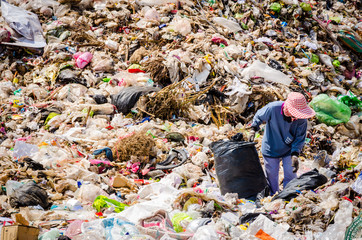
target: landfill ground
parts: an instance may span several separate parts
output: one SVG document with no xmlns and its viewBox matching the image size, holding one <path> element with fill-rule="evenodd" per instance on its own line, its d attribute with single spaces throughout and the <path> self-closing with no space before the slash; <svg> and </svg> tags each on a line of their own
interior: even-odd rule
<svg viewBox="0 0 362 240">
<path fill-rule="evenodd" d="M 85 240 L 117 239 L 198 240 L 230 239 L 251 240 L 343 240 L 362 239 L 362 95 L 362 4 L 360 0 L 265 0 L 37 0 L 1 0 L 0 39 L 0 240 L 53 240 L 60 239 Z M 283 166 L 279 167 L 280 192 L 271 197 L 262 170 L 264 163 L 260 150 L 263 137 L 263 124 L 255 139 L 255 146 L 247 142 L 251 130 L 250 125 L 256 112 L 270 102 L 285 101 L 290 92 L 302 93 L 317 115 L 308 121 L 307 134 L 296 179 L 283 188 Z M 221 170 L 220 164 L 230 160 L 229 168 Z M 225 190 L 240 185 L 238 193 Z M 236 146 L 246 146 L 252 152 L 244 152 Z M 253 152 L 256 167 L 249 167 Z"/>
</svg>

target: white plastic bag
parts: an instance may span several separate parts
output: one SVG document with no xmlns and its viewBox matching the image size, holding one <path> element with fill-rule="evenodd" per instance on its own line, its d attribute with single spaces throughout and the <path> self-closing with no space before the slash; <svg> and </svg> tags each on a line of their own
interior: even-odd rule
<svg viewBox="0 0 362 240">
<path fill-rule="evenodd" d="M 30 144 L 28 144 L 22 141 L 17 141 L 14 148 L 13 155 L 14 158 L 18 158 L 26 156 L 31 157 L 36 153 L 40 150 L 39 149 L 37 146 Z"/>
<path fill-rule="evenodd" d="M 294 240 L 294 237 L 288 232 L 289 226 L 284 226 L 280 224 L 277 224 L 263 215 L 259 215 L 254 222 L 252 222 L 248 228 L 242 236 L 241 235 L 242 239 L 248 239 L 249 236 L 254 236 L 261 230 L 277 240 Z"/>
<path fill-rule="evenodd" d="M 329 239 L 338 240 L 343 240 L 344 238 L 346 229 L 352 221 L 352 215 L 353 207 L 352 203 L 346 200 L 343 200 L 340 204 L 339 209 L 336 214 L 334 220 L 334 224 L 329 225 L 326 231 L 321 235 L 319 239 L 324 240 L 331 240 Z"/>
<path fill-rule="evenodd" d="M 220 17 L 216 17 L 212 20 L 217 24 L 224 27 L 225 28 L 232 32 L 235 32 L 242 31 L 242 29 L 238 23 L 231 20 L 225 19 L 227 18 Z"/>
<path fill-rule="evenodd" d="M 43 30 L 40 23 L 37 15 L 31 12 L 27 11 L 23 9 L 10 4 L 4 1 L 1 1 L 1 10 L 2 16 L 12 29 L 24 37 L 18 39 L 21 43 L 25 42 L 31 45 L 28 47 L 41 48 L 46 46 L 45 40 L 43 36 Z M 17 44 L 11 43 L 6 44 L 16 45 Z M 18 43 L 22 45 L 24 44 Z"/>
<path fill-rule="evenodd" d="M 241 74 L 243 77 L 248 78 L 255 77 L 255 76 L 264 78 L 267 81 L 284 84 L 285 85 L 289 85 L 292 81 L 288 76 L 281 72 L 270 67 L 266 64 L 261 62 L 262 61 L 257 60 L 243 71 Z"/>
</svg>

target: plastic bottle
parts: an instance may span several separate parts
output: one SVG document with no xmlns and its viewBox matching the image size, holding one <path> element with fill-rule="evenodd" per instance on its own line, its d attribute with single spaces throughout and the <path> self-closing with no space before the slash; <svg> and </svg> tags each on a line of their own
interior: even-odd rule
<svg viewBox="0 0 362 240">
<path fill-rule="evenodd" d="M 73 56 L 76 60 L 76 66 L 82 69 L 83 68 L 90 63 L 93 57 L 93 55 L 89 52 L 87 52 L 83 53 L 79 52 L 77 53 Z"/>
</svg>

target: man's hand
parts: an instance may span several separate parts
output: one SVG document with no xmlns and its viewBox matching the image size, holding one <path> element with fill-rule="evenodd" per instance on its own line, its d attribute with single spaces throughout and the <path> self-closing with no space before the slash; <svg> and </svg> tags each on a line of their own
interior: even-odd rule
<svg viewBox="0 0 362 240">
<path fill-rule="evenodd" d="M 299 167 L 299 160 L 298 156 L 294 156 L 296 155 L 292 156 L 292 163 L 293 171 L 294 173 L 298 171 Z"/>
<path fill-rule="evenodd" d="M 256 132 L 254 131 L 256 130 L 252 129 L 251 130 L 249 133 L 248 141 L 251 142 L 253 142 L 255 137 Z"/>
</svg>

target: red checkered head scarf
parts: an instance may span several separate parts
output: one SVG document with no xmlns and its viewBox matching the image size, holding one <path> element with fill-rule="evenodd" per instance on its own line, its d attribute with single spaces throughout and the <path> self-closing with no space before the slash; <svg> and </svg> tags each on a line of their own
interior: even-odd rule
<svg viewBox="0 0 362 240">
<path fill-rule="evenodd" d="M 311 108 L 309 107 L 305 98 L 301 93 L 295 92 L 291 92 L 288 96 L 286 102 L 285 100 L 284 106 L 287 110 L 294 118 L 301 119 L 307 119 L 312 117 L 315 115 L 315 111 Z"/>
</svg>

